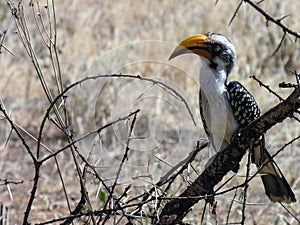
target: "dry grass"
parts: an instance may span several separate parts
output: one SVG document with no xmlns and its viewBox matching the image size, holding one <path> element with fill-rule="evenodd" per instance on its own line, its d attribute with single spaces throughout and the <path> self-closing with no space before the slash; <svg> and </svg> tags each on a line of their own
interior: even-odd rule
<svg viewBox="0 0 300 225">
<path fill-rule="evenodd" d="M 213 1 L 165 1 L 155 2 L 148 0 L 131 2 L 116 0 L 105 1 L 75 0 L 73 1 L 56 1 L 56 9 L 58 25 L 58 40 L 62 72 L 66 85 L 88 75 L 112 73 L 125 73 L 140 74 L 162 80 L 180 92 L 186 99 L 198 121 L 200 121 L 197 109 L 198 75 L 199 66 L 198 59 L 192 56 L 183 56 L 171 62 L 167 60 L 176 43 L 191 34 L 212 31 L 228 35 L 237 48 L 237 65 L 231 78 L 239 80 L 253 93 L 263 112 L 278 103 L 277 99 L 248 77 L 253 74 L 283 96 L 287 96 L 290 90 L 278 89 L 278 82 L 294 82 L 294 78 L 286 70 L 300 70 L 299 43 L 293 44 L 288 38 L 274 57 L 270 57 L 280 41 L 282 32 L 271 23 L 267 28 L 263 18 L 246 5 L 239 13 L 231 25 L 227 25 L 239 1 L 220 0 L 216 6 Z M 145 140 L 135 142 L 121 180 L 125 185 L 131 182 L 139 188 L 147 188 L 149 180 L 140 176 L 152 174 L 155 182 L 169 167 L 157 161 L 154 155 L 173 165 L 182 159 L 193 147 L 198 139 L 205 137 L 200 124 L 195 127 L 182 104 L 162 90 L 145 83 L 129 80 L 102 80 L 88 83 L 74 90 L 70 108 L 72 112 L 71 122 L 76 136 L 108 122 L 137 108 L 143 109 L 135 132 L 142 136 L 147 136 Z M 2 49 L 0 56 L 1 79 L 0 86 L 0 97 L 16 123 L 36 135 L 47 104 L 34 70 L 22 47 L 15 30 L 14 24 L 5 1 L 0 1 L 0 32 L 8 29 L 4 44 L 14 55 Z M 8 144 L 4 147 L 10 128 L 4 121 L 0 119 L 0 172 L 0 178 L 23 180 L 23 184 L 11 185 L 12 200 L 6 186 L 1 186 L 0 200 L 10 207 L 11 217 L 11 224 L 19 224 L 27 203 L 33 176 L 33 165 L 17 138 L 13 134 Z M 43 166 L 41 184 L 30 220 L 36 222 L 64 215 L 68 212 L 61 193 L 62 187 L 57 182 L 57 170 L 50 161 Z M 247 207 L 247 224 L 271 224 L 296 223 L 279 204 L 273 204 L 266 198 L 260 179 L 254 179 L 250 184 L 248 201 L 255 204 Z M 87 155 L 92 148 L 91 160 L 95 162 L 101 158 L 100 168 L 101 174 L 108 179 L 114 175 L 123 151 L 120 147 L 123 143 L 122 124 L 103 134 L 102 147 L 92 147 L 93 138 L 79 144 L 83 154 Z M 300 190 L 299 175 L 300 145 L 299 140 L 279 155 L 276 160 L 294 189 L 298 202 L 288 207 L 295 212 L 300 213 Z M 292 0 L 262 2 L 263 8 L 276 17 L 291 14 L 284 22 L 294 30 L 299 30 L 300 26 L 298 12 L 300 1 Z M 300 133 L 300 128 L 293 120 L 288 120 L 269 131 L 267 135 L 267 147 L 273 152 Z M 78 187 L 74 186 L 74 173 L 70 157 L 67 153 L 59 156 L 59 162 L 63 165 L 63 175 L 74 206 L 78 200 Z M 50 83 L 53 82 L 47 54 L 38 35 L 32 35 L 46 77 Z M 61 134 L 49 124 L 44 140 L 54 150 L 64 145 Z M 218 198 L 218 222 L 224 222 L 233 192 Z M 187 218 L 187 222 L 199 224 L 202 203 L 199 203 Z M 241 205 L 235 203 L 232 211 L 231 222 L 238 221 Z M 198 172 L 203 168 L 206 154 L 198 159 Z M 33 32 L 35 27 L 31 13 L 27 11 L 30 28 Z M 89 183 L 91 196 L 96 192 L 97 184 Z M 230 184 L 235 184 L 240 181 L 237 177 Z M 140 99 L 139 95 L 150 87 Z M 99 208 L 99 202 L 95 201 L 95 208 Z M 179 182 L 178 186 L 185 186 L 184 182 Z M 33 146 L 35 142 L 27 138 Z M 246 174 L 240 170 L 239 175 Z"/>
</svg>

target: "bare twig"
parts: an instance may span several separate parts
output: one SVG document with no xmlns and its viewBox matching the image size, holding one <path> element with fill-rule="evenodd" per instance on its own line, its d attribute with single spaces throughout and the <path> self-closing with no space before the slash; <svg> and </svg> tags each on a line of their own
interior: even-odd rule
<svg viewBox="0 0 300 225">
<path fill-rule="evenodd" d="M 290 215 L 300 224 L 300 220 L 299 217 L 298 219 L 296 215 L 291 212 L 292 211 L 288 209 L 285 205 L 280 202 L 281 205 L 288 213 Z"/>
<path fill-rule="evenodd" d="M 250 78 L 253 78 L 257 83 L 258 81 L 258 84 L 266 89 L 272 94 L 277 97 L 280 101 L 284 101 L 284 99 L 278 94 L 274 91 L 267 85 L 265 84 L 253 75 L 254 76 L 250 76 Z M 293 115 L 290 116 L 292 117 L 299 122 L 300 122 L 300 119 L 299 119 Z M 297 109 L 294 111 L 300 114 L 300 111 Z M 297 87 L 296 85 L 295 88 Z"/>
<path fill-rule="evenodd" d="M 276 19 L 265 11 L 257 4 L 250 0 L 243 0 L 243 2 L 247 3 L 262 15 L 264 16 L 267 22 L 269 22 L 269 21 L 275 24 L 282 29 L 283 32 L 286 33 L 290 34 L 296 38 L 300 38 L 300 33 L 295 31 L 294 31 L 288 27 L 284 24 L 282 22 L 283 19 L 287 17 L 285 16 L 281 18 L 277 19 Z"/>
<path fill-rule="evenodd" d="M 6 179 L 0 178 L 0 186 L 9 184 L 13 184 L 18 185 L 16 184 L 21 184 L 25 181 L 22 180 L 20 181 L 16 181 L 9 179 L 8 179 L 4 178 Z"/>
<path fill-rule="evenodd" d="M 226 224 L 229 224 L 229 220 L 231 211 L 235 198 L 236 197 L 238 188 L 236 188 L 233 196 L 229 206 L 228 208 L 226 220 Z"/>
<path fill-rule="evenodd" d="M 121 121 L 125 121 L 126 120 L 132 116 L 140 112 L 140 109 L 137 109 L 137 110 L 128 114 L 127 116 L 121 117 L 100 127 L 93 131 L 91 131 L 88 133 L 74 140 L 70 143 L 53 153 L 40 160 L 41 163 L 43 163 L 47 161 L 51 158 L 56 156 L 60 153 L 64 151 L 80 141 L 83 140 L 89 136 L 94 134 L 96 133 L 100 134 L 102 131 L 103 130 Z"/>
<path fill-rule="evenodd" d="M 17 135 L 20 139 L 27 152 L 35 164 L 39 163 L 38 162 L 34 155 L 29 146 L 23 137 L 19 130 L 15 125 L 15 124 L 8 114 L 7 113 L 4 106 L 3 106 L 1 102 L 0 103 L 0 110 L 3 114 L 5 118 L 9 123 L 12 129 L 13 130 L 15 131 Z"/>
<path fill-rule="evenodd" d="M 94 80 L 102 78 L 119 78 L 136 79 L 148 82 L 150 82 L 162 88 L 171 92 L 181 100 L 187 109 L 190 116 L 193 121 L 193 122 L 196 126 L 196 123 L 193 115 L 190 108 L 187 103 L 185 99 L 175 90 L 162 82 L 152 79 L 140 76 L 140 75 L 120 74 L 108 74 L 104 75 L 98 75 L 87 77 L 84 78 L 72 84 L 65 88 L 63 92 L 56 96 L 47 109 L 43 119 L 40 126 L 39 131 L 37 148 L 37 152 L 41 151 L 40 150 L 40 144 L 45 124 L 48 118 L 50 113 L 54 107 L 57 102 L 63 97 L 66 96 L 67 92 L 76 86 L 80 85 L 85 82 L 90 80 Z"/>
<path fill-rule="evenodd" d="M 234 13 L 228 24 L 229 27 L 237 15 L 238 12 L 244 1 L 242 0 L 240 0 L 240 2 L 238 6 L 234 12 Z"/>
<path fill-rule="evenodd" d="M 274 51 L 271 56 L 273 57 L 278 51 L 281 47 L 285 39 L 286 35 L 286 33 L 284 32 L 280 42 L 277 47 Z"/>
<path fill-rule="evenodd" d="M 245 220 L 246 218 L 245 214 L 247 202 L 247 191 L 249 186 L 248 181 L 250 173 L 251 157 L 252 152 L 254 149 L 253 144 L 251 143 L 248 145 L 250 146 L 249 149 L 250 149 L 248 153 L 248 157 L 247 166 L 246 175 L 244 185 L 243 196 L 243 200 L 242 215 L 241 225 L 245 224 Z"/>
<path fill-rule="evenodd" d="M 265 84 L 261 81 L 254 75 L 250 76 L 250 78 L 254 79 L 257 83 L 258 81 L 258 84 L 266 89 L 272 94 L 277 97 L 280 101 L 284 101 L 284 100 L 281 96 L 271 89 L 270 88 L 269 86 Z"/>
<path fill-rule="evenodd" d="M 0 54 L 2 54 L 2 48 L 7 51 L 7 52 L 13 56 L 15 56 L 13 52 L 4 45 L 5 37 L 6 39 L 7 30 L 5 30 L 1 33 L 3 34 L 0 34 Z"/>
<path fill-rule="evenodd" d="M 166 184 L 168 186 L 164 189 L 164 193 L 165 192 L 170 188 L 172 184 L 178 176 L 182 174 L 183 172 L 194 159 L 199 152 L 208 146 L 208 142 L 205 143 L 200 146 L 198 141 L 196 148 L 190 153 L 186 159 L 176 165 L 181 165 L 183 166 L 178 170 L 178 172 L 171 176 L 171 173 L 175 172 L 174 168 L 176 168 L 177 170 L 177 166 L 173 168 L 162 177 L 151 189 L 141 195 L 135 197 L 129 200 L 128 203 L 132 202 L 141 198 L 142 198 L 142 201 L 146 201 L 152 198 L 152 193 L 155 191 L 156 187 L 160 187 Z M 139 212 L 142 208 L 140 206 L 142 205 L 140 205 L 138 209 Z M 167 198 L 161 197 L 160 200 L 163 200 Z"/>
</svg>

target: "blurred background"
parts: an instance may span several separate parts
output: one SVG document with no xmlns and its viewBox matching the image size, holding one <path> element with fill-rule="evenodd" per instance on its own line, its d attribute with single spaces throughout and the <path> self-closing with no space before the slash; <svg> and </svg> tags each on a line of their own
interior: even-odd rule
<svg viewBox="0 0 300 225">
<path fill-rule="evenodd" d="M 151 182 L 155 182 L 189 153 L 199 140 L 204 141 L 206 137 L 201 125 L 198 108 L 198 77 L 200 66 L 199 58 L 192 55 L 185 55 L 168 62 L 168 57 L 179 41 L 191 35 L 210 31 L 226 35 L 235 44 L 237 55 L 237 64 L 229 80 L 239 80 L 254 95 L 263 113 L 280 101 L 250 77 L 254 75 L 284 98 L 288 96 L 292 89 L 279 89 L 278 84 L 283 81 L 295 83 L 295 78 L 291 72 L 300 70 L 299 41 L 295 43 L 293 37 L 286 37 L 279 49 L 275 52 L 281 41 L 283 34 L 281 30 L 262 16 L 247 4 L 243 4 L 233 21 L 228 25 L 240 1 L 200 1 L 194 0 L 136 1 L 104 0 L 100 1 L 84 0 L 65 1 L 55 0 L 57 27 L 57 45 L 63 82 L 66 86 L 82 78 L 99 74 L 110 74 L 117 73 L 139 75 L 165 83 L 185 99 L 187 106 L 176 95 L 153 83 L 134 79 L 125 79 L 108 78 L 87 82 L 75 88 L 69 95 L 70 122 L 75 137 L 79 137 L 137 109 L 141 109 L 134 132 L 141 138 L 133 141 L 131 151 L 120 181 L 125 184 L 131 183 L 138 188 L 148 188 Z M 14 21 L 6 1 L 0 1 L 0 39 L 5 47 L 1 47 L 0 62 L 0 100 L 15 123 L 36 137 L 45 111 L 49 105 L 41 87 L 34 68 L 18 36 Z M 2 117 L 0 121 L 0 178 L 24 182 L 22 184 L 0 185 L 0 201 L 9 207 L 11 214 L 11 224 L 20 224 L 31 189 L 34 167 L 16 134 L 10 134 L 10 126 Z M 109 184 L 123 155 L 126 142 L 126 124 L 120 123 L 113 126 L 102 133 L 100 138 L 96 136 L 89 137 L 78 143 L 79 149 L 95 163 Z M 31 219 L 36 222 L 65 215 L 68 211 L 61 193 L 62 186 L 57 183 L 57 168 L 47 162 L 43 168 L 40 188 L 32 210 Z M 248 224 L 297 224 L 279 204 L 273 204 L 266 198 L 260 179 L 256 178 L 250 183 L 248 201 L 253 204 L 247 208 Z M 300 182 L 299 178 L 300 142 L 296 141 L 277 156 L 276 160 L 295 192 L 298 203 L 288 206 L 293 211 L 299 213 Z M 29 2 L 25 1 L 24 10 L 36 54 L 48 84 L 55 84 L 48 52 L 38 31 Z M 300 30 L 299 14 L 300 2 L 295 0 L 262 1 L 260 6 L 276 18 L 290 15 L 282 21 L 295 32 Z M 273 154 L 286 143 L 300 134 L 300 127 L 294 119 L 288 119 L 269 130 L 266 136 L 267 147 Z M 75 205 L 80 195 L 76 185 L 73 165 L 68 154 L 61 154 L 59 159 L 63 165 L 63 172 L 70 196 Z M 49 148 L 57 150 L 65 145 L 63 135 L 52 125 L 48 125 L 43 140 Z M 218 212 L 219 221 L 223 221 L 233 193 L 219 197 Z M 211 152 L 204 150 L 195 162 L 196 171 L 201 172 Z M 200 219 L 198 215 L 203 204 L 195 205 L 193 212 L 187 218 L 188 222 L 199 224 Z M 187 185 L 183 180 L 172 191 L 175 196 Z M 233 211 L 232 218 L 238 218 L 241 206 L 237 204 Z M 31 146 L 35 146 L 35 141 L 26 134 L 23 135 Z M 91 181 L 91 190 L 97 191 L 98 186 Z M 240 175 L 244 174 L 245 166 L 241 166 Z M 48 1 L 40 1 L 40 6 L 45 6 Z M 237 184 L 238 180 L 233 180 L 230 185 Z M 191 110 L 195 123 L 187 109 Z M 194 171 L 192 178 L 197 176 Z"/>
</svg>

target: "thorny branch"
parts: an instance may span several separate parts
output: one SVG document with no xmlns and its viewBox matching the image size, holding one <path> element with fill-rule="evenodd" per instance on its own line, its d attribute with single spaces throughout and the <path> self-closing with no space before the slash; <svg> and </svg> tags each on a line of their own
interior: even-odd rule
<svg viewBox="0 0 300 225">
<path fill-rule="evenodd" d="M 264 16 L 267 22 L 271 22 L 275 24 L 279 27 L 281 28 L 285 35 L 287 33 L 292 35 L 296 38 L 300 38 L 300 33 L 295 31 L 294 31 L 284 24 L 283 24 L 282 20 L 286 18 L 288 16 L 284 16 L 278 19 L 276 19 L 265 11 L 257 4 L 250 0 L 242 0 L 243 2 L 247 3 L 262 15 Z"/>
<path fill-rule="evenodd" d="M 130 113 L 129 115 L 122 117 L 119 118 L 100 127 L 93 131 L 91 131 L 88 133 L 74 140 L 70 143 L 69 143 L 65 146 L 61 148 L 55 152 L 51 154 L 40 160 L 41 163 L 43 163 L 47 161 L 51 158 L 54 157 L 67 149 L 71 146 L 86 138 L 91 135 L 95 134 L 96 133 L 100 134 L 102 130 L 103 130 L 114 125 L 114 124 L 127 120 L 134 115 L 141 111 L 138 109 L 135 111 Z"/>
<path fill-rule="evenodd" d="M 132 137 L 133 130 L 136 120 L 137 116 L 137 112 L 133 115 L 133 119 L 130 126 L 129 133 L 127 139 L 126 148 L 122 159 L 120 163 L 119 167 L 117 171 L 115 180 L 110 190 L 109 189 L 109 194 L 108 199 L 111 200 L 112 200 L 112 207 L 115 208 L 116 203 L 114 198 L 113 195 L 115 191 L 120 174 L 123 166 L 125 162 L 125 160 L 128 160 L 128 153 L 130 149 L 129 146 L 131 139 L 135 137 Z M 108 200 L 104 206 L 104 209 L 106 209 L 109 202 Z M 103 223 L 103 225 L 108 218 L 109 220 L 109 216 L 108 216 L 104 219 Z M 140 110 L 136 111 L 139 112 L 139 111 Z M 119 200 L 121 198 L 120 196 Z M 129 219 L 128 219 L 129 221 L 131 220 Z"/>
<path fill-rule="evenodd" d="M 259 6 L 259 3 L 254 3 L 253 1 L 249 0 L 240 0 L 240 2 L 231 19 L 229 23 L 229 25 L 231 24 L 233 20 L 236 16 L 242 4 L 243 3 L 247 3 L 258 12 L 265 17 L 267 26 L 269 22 L 271 22 L 275 24 L 283 30 L 284 36 L 287 34 L 293 35 L 296 38 L 300 38 L 300 32 L 293 31 L 292 29 L 287 26 L 282 22 L 285 18 L 289 16 L 289 15 L 282 16 L 281 18 L 277 19 L 272 16 L 269 14 Z M 280 44 L 279 48 L 281 46 Z"/>
<path fill-rule="evenodd" d="M 44 22 L 39 14 L 35 19 L 42 38 L 50 53 L 52 65 L 56 80 L 59 93 L 55 99 L 50 96 L 47 85 L 45 82 L 34 51 L 31 42 L 25 43 L 30 37 L 25 20 L 18 20 L 25 15 L 20 15 L 16 8 L 10 6 L 13 14 L 18 25 L 18 29 L 26 50 L 31 57 L 42 82 L 46 94 L 50 101 L 50 105 L 46 112 L 40 127 L 37 144 L 37 156 L 34 155 L 19 130 L 6 112 L 4 106 L 0 104 L 0 109 L 11 126 L 13 131 L 15 131 L 22 142 L 26 150 L 31 157 L 35 165 L 35 175 L 33 188 L 30 196 L 30 200 L 25 211 L 24 223 L 27 222 L 38 184 L 41 165 L 66 149 L 95 132 L 99 133 L 104 129 L 124 119 L 122 118 L 107 124 L 95 131 L 74 140 L 70 136 L 70 141 L 68 145 L 51 154 L 39 160 L 39 156 L 42 136 L 44 132 L 44 126 L 49 117 L 51 111 L 57 111 L 57 105 L 60 100 L 64 101 L 66 97 L 67 92 L 74 87 L 88 80 L 94 80 L 100 78 L 117 78 L 138 79 L 143 81 L 150 82 L 176 97 L 185 105 L 192 120 L 196 124 L 192 113 L 186 101 L 178 92 L 162 82 L 140 76 L 116 74 L 108 75 L 98 75 L 91 77 L 87 77 L 63 89 L 60 68 L 60 63 L 58 56 L 56 45 L 57 40 L 56 33 L 56 22 L 54 4 L 52 0 L 53 24 L 50 23 L 50 31 L 47 33 Z M 201 199 L 224 193 L 246 185 L 259 171 L 250 177 L 246 179 L 245 183 L 222 192 L 212 192 L 213 186 L 221 180 L 223 176 L 236 165 L 244 154 L 247 147 L 244 143 L 248 143 L 249 140 L 255 139 L 274 125 L 288 117 L 293 116 L 294 111 L 299 113 L 300 102 L 299 97 L 299 83 L 298 86 L 292 85 L 296 90 L 285 100 L 278 96 L 282 102 L 261 117 L 242 131 L 240 136 L 235 137 L 232 143 L 223 153 L 229 155 L 238 153 L 232 157 L 232 161 L 229 164 L 222 153 L 218 154 L 211 166 L 216 169 L 207 168 L 189 188 L 177 198 L 168 198 L 172 200 L 167 203 L 160 216 L 172 216 L 177 221 L 181 220 L 188 212 L 191 206 Z M 84 216 L 96 216 L 107 218 L 113 214 L 125 216 L 130 223 L 130 218 L 144 217 L 155 218 L 155 213 L 151 215 L 145 215 L 142 209 L 145 204 L 158 199 L 160 201 L 168 199 L 162 195 L 154 194 L 157 188 L 166 185 L 164 191 L 168 190 L 175 180 L 187 167 L 201 149 L 207 146 L 207 143 L 198 147 L 179 165 L 171 169 L 158 183 L 154 184 L 152 188 L 141 195 L 127 200 L 123 205 L 119 204 L 124 196 L 129 192 L 130 187 L 129 185 L 119 197 L 115 199 L 116 207 L 112 209 L 94 210 L 90 208 L 86 211 L 81 211 L 86 200 L 87 195 L 81 187 L 81 198 L 74 210 L 70 211 L 70 215 L 42 223 L 43 224 L 48 224 L 56 222 L 63 222 L 63 224 L 69 224 L 76 218 Z M 267 23 L 272 22 L 281 28 L 283 32 L 283 36 L 278 47 L 275 52 L 280 48 L 287 34 L 293 35 L 296 39 L 300 37 L 300 33 L 292 30 L 281 22 L 286 16 L 276 19 L 258 6 L 260 5 L 248 0 L 241 0 L 239 5 L 234 14 L 232 21 L 239 10 L 242 3 L 247 3 L 265 17 Z M 94 175 L 104 186 L 111 198 L 119 176 L 116 176 L 114 184 L 112 188 L 106 186 L 102 179 L 93 166 L 82 156 L 76 147 L 75 151 L 88 168 L 92 170 Z M 122 170 L 122 164 L 126 160 L 129 149 L 130 134 L 126 149 L 118 171 Z M 299 136 L 285 145 L 272 156 L 273 158 L 288 145 L 299 138 Z M 2 47 L 9 51 L 3 44 L 6 33 L 3 33 L 0 43 L 0 52 Z M 211 179 L 211 171 L 217 171 L 215 176 Z M 50 10 L 48 7 L 47 14 L 50 22 Z M 133 114 L 127 115 L 127 118 L 138 113 L 136 110 Z M 4 180 L 4 182 L 14 183 L 8 180 Z M 133 128 L 134 122 L 132 122 L 131 132 Z M 213 181 L 211 183 L 207 182 L 208 179 Z M 38 12 L 40 11 L 38 4 Z M 45 32 L 45 36 L 41 33 Z"/>
<path fill-rule="evenodd" d="M 293 30 L 284 24 L 282 21 L 290 15 L 285 15 L 280 18 L 277 19 L 272 16 L 269 14 L 258 5 L 262 2 L 264 1 L 260 1 L 259 3 L 254 3 L 253 1 L 249 0 L 240 0 L 240 2 L 233 14 L 228 24 L 229 25 L 231 24 L 237 15 L 243 3 L 248 3 L 248 4 L 266 18 L 266 23 L 267 27 L 270 21 L 271 22 L 275 24 L 279 27 L 280 27 L 283 33 L 280 42 L 272 54 L 273 57 L 276 53 L 281 47 L 286 37 L 286 36 L 291 35 L 295 37 L 295 42 L 299 37 L 300 39 L 300 32 L 297 32 Z"/>
<path fill-rule="evenodd" d="M 260 86 L 265 88 L 267 90 L 272 94 L 277 97 L 280 101 L 284 101 L 284 99 L 278 94 L 274 91 L 267 85 L 265 84 L 261 81 L 255 76 L 253 75 L 254 76 L 250 76 L 250 78 L 253 78 Z M 299 122 L 300 122 L 300 119 L 293 115 L 290 116 L 292 117 Z M 298 112 L 296 113 L 300 114 L 300 111 L 298 109 L 294 112 Z M 297 85 L 293 85 L 293 88 L 297 88 L 298 87 Z"/>
<path fill-rule="evenodd" d="M 148 82 L 150 82 L 155 85 L 156 85 L 169 93 L 171 93 L 175 96 L 181 101 L 182 101 L 188 111 L 189 115 L 190 115 L 193 122 L 196 126 L 196 123 L 194 117 L 191 110 L 186 101 L 176 90 L 160 81 L 138 75 L 122 74 L 107 74 L 105 75 L 97 75 L 86 77 L 72 84 L 67 87 L 58 95 L 57 95 L 51 103 L 46 112 L 40 126 L 39 131 L 37 147 L 37 152 L 39 152 L 40 151 L 42 135 L 44 130 L 45 123 L 46 123 L 48 118 L 51 111 L 55 106 L 59 100 L 63 98 L 67 98 L 66 93 L 71 89 L 89 80 L 95 80 L 101 78 L 121 78 L 132 79 L 136 79 Z"/>
<path fill-rule="evenodd" d="M 220 182 L 227 173 L 235 168 L 235 167 L 240 161 L 245 153 L 249 143 L 259 139 L 259 137 L 276 124 L 281 122 L 286 118 L 291 116 L 296 110 L 300 108 L 300 89 L 298 86 L 287 99 L 271 109 L 240 132 L 240 135 L 236 135 L 228 147 L 224 151 L 217 153 L 217 154 L 213 161 L 191 185 L 187 187 L 187 189 L 179 195 L 179 198 L 169 201 L 164 208 L 160 216 L 164 219 L 167 217 L 171 216 L 175 219 L 171 222 L 180 221 L 184 217 L 191 207 L 201 199 L 214 196 L 213 187 Z M 184 199 L 180 197 L 188 197 Z"/>
<path fill-rule="evenodd" d="M 81 84 L 89 80 L 93 80 L 101 78 L 118 78 L 137 79 L 149 82 L 162 88 L 170 93 L 185 104 L 194 122 L 193 116 L 185 100 L 178 92 L 167 85 L 159 81 L 153 80 L 155 79 L 145 78 L 140 76 L 116 74 L 110 75 L 98 75 L 90 77 L 87 77 L 71 85 L 63 90 L 60 94 L 55 97 L 46 111 L 45 115 L 41 123 L 37 140 L 37 152 L 41 151 L 40 150 L 41 142 L 45 124 L 53 108 L 58 101 L 66 96 L 68 91 L 76 86 Z M 138 110 L 127 116 L 107 124 L 100 128 L 72 141 L 66 146 L 44 157 L 45 158 L 38 159 L 34 156 L 30 149 L 16 127 L 15 128 L 13 122 L 6 113 L 4 108 L 1 104 L 1 109 L 6 117 L 7 120 L 9 121 L 16 132 L 19 133 L 20 137 L 24 142 L 24 144 L 36 163 L 34 182 L 33 188 L 31 192 L 30 199 L 27 206 L 24 219 L 24 223 L 26 223 L 28 219 L 31 207 L 33 203 L 38 185 L 40 170 L 41 165 L 48 160 L 53 157 L 55 158 L 58 154 L 69 148 L 93 133 L 99 133 L 103 130 L 116 123 L 129 118 L 132 115 L 134 115 L 140 111 Z M 80 192 L 82 193 L 82 201 L 79 202 L 76 208 L 72 211 L 70 211 L 72 215 L 73 213 L 78 214 L 80 209 L 82 208 L 82 204 L 87 200 L 83 200 L 84 192 Z M 152 191 L 147 192 L 148 197 L 143 201 L 137 205 L 141 209 L 143 204 L 152 200 L 147 199 Z M 187 164 L 192 161 L 196 154 L 190 156 L 186 163 L 180 171 L 182 171 L 186 168 Z M 181 172 L 179 172 L 167 180 L 170 181 L 171 180 L 170 185 Z M 162 185 L 168 181 L 163 180 L 162 179 L 157 185 Z M 68 219 L 64 223 L 69 224 L 72 220 Z M 109 191 L 107 186 L 106 190 L 113 195 L 113 192 Z M 113 211 L 115 209 L 110 209 Z M 100 178 L 98 175 L 98 179 Z M 120 210 L 120 208 L 117 209 Z"/>
</svg>

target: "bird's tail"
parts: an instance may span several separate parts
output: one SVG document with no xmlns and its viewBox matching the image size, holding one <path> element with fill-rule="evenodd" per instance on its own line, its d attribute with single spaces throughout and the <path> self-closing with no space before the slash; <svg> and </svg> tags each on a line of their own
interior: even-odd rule
<svg viewBox="0 0 300 225">
<path fill-rule="evenodd" d="M 266 194 L 272 202 L 283 202 L 287 203 L 296 202 L 295 196 L 290 186 L 277 165 L 274 161 L 270 154 L 265 147 L 264 136 L 258 144 L 254 146 L 254 151 L 252 154 L 252 162 L 256 164 L 257 168 L 260 169 L 263 165 L 263 167 L 260 171 L 261 176 L 265 189 Z"/>
</svg>

